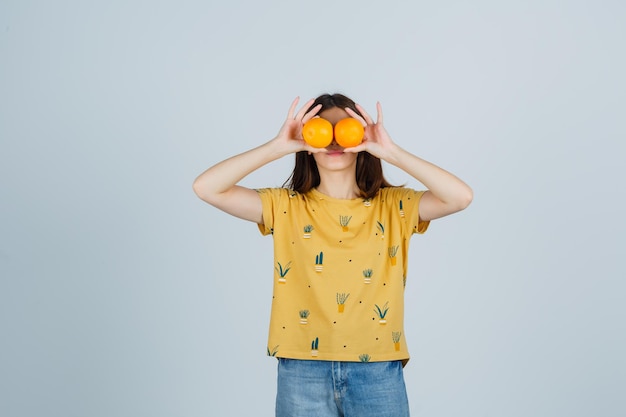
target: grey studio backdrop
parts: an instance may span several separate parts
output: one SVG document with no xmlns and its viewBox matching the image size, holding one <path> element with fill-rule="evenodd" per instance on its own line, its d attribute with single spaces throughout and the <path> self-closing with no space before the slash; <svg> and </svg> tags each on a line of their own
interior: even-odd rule
<svg viewBox="0 0 626 417">
<path fill-rule="evenodd" d="M 277 132 L 295 95 L 307 99 L 325 92 L 344 92 L 374 114 L 376 100 L 382 101 L 387 129 L 400 146 L 459 175 L 473 187 L 476 199 L 466 211 L 434 222 L 426 234 L 412 239 L 406 299 L 406 333 L 412 358 L 405 370 L 412 415 L 434 417 L 619 417 L 626 415 L 624 187 L 626 2 L 614 0 L 580 1 L 289 1 L 3 1 L 0 5 L 0 411 L 2 417 L 273 416 L 276 361 L 265 356 L 273 271 L 272 241 L 258 233 L 255 225 L 231 217 L 201 202 L 191 191 L 192 180 L 210 165 L 269 140 Z M 249 187 L 280 186 L 292 169 L 292 156 L 266 166 L 243 181 Z M 422 188 L 415 180 L 385 164 L 386 174 L 393 183 Z"/>
</svg>

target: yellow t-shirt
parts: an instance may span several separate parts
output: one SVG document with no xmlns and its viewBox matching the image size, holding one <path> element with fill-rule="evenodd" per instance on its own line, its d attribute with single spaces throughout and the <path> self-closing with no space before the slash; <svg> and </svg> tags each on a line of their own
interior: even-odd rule
<svg viewBox="0 0 626 417">
<path fill-rule="evenodd" d="M 304 194 L 281 188 L 257 189 L 263 203 L 263 224 L 258 226 L 263 235 L 272 234 L 274 243 L 274 285 L 267 355 L 301 360 L 372 361 L 408 360 L 409 356 L 404 336 L 404 290 L 406 279 L 409 241 L 412 233 L 424 233 L 430 222 L 419 220 L 418 205 L 423 192 L 401 187 L 382 188 L 373 199 L 336 199 L 325 195 L 314 189 Z"/>
</svg>

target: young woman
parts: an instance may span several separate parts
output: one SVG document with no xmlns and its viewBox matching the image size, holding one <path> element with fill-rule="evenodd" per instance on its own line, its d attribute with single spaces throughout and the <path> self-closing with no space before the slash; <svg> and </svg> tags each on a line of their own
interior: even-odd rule
<svg viewBox="0 0 626 417">
<path fill-rule="evenodd" d="M 384 127 L 382 109 L 378 102 L 376 121 L 360 106 L 341 94 L 326 94 L 308 102 L 296 113 L 298 99 L 293 101 L 286 120 L 275 138 L 260 146 L 214 165 L 194 180 L 194 191 L 204 201 L 234 216 L 257 223 L 262 234 L 272 234 L 274 242 L 274 286 L 268 348 L 268 355 L 279 358 L 276 416 L 359 416 L 409 416 L 409 408 L 402 370 L 409 358 L 404 336 L 404 289 L 406 281 L 409 239 L 413 233 L 425 233 L 430 221 L 463 210 L 473 199 L 472 190 L 456 176 L 408 152 L 393 142 Z M 362 143 L 352 148 L 342 148 L 334 141 L 326 148 L 311 148 L 302 138 L 302 126 L 313 117 L 323 117 L 334 125 L 341 119 L 352 117 L 360 121 L 366 131 Z M 292 153 L 296 153 L 296 163 L 286 188 L 250 189 L 237 185 L 240 180 L 263 165 Z M 426 187 L 426 192 L 391 186 L 383 177 L 381 160 L 402 169 Z"/>
</svg>

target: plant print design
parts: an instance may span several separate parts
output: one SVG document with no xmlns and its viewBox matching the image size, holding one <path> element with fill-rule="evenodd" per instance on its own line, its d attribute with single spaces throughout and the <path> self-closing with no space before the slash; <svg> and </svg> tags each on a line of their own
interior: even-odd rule
<svg viewBox="0 0 626 417">
<path fill-rule="evenodd" d="M 343 313 L 345 308 L 345 303 L 350 295 L 349 293 L 336 293 L 336 298 L 338 306 L 338 311 L 339 313 Z"/>
<path fill-rule="evenodd" d="M 311 233 L 314 229 L 314 228 L 311 224 L 304 226 L 303 231 L 303 238 L 308 239 L 312 238 L 311 237 Z"/>
<path fill-rule="evenodd" d="M 322 272 L 323 268 L 323 252 L 320 252 L 317 256 L 316 254 L 315 265 L 315 271 L 318 272 Z"/>
<path fill-rule="evenodd" d="M 300 320 L 300 324 L 305 325 L 308 323 L 308 318 L 310 314 L 310 311 L 305 309 L 306 310 L 300 310 L 299 313 Z"/>
<path fill-rule="evenodd" d="M 371 205 L 371 198 L 366 198 L 368 199 L 363 199 L 364 206 L 366 207 L 370 207 Z"/>
<path fill-rule="evenodd" d="M 278 352 L 279 345 L 276 346 L 270 350 L 269 345 L 267 348 L 267 355 L 270 356 L 275 357 Z"/>
<path fill-rule="evenodd" d="M 374 310 L 377 315 L 379 318 L 379 323 L 382 325 L 386 325 L 387 321 L 386 316 L 389 310 L 388 303 L 387 301 L 383 306 L 382 309 L 379 305 L 375 304 L 375 306 Z"/>
<path fill-rule="evenodd" d="M 313 357 L 317 357 L 318 355 L 319 339 L 317 336 L 311 343 L 311 356 Z"/>
<path fill-rule="evenodd" d="M 349 226 L 348 228 L 349 223 L 352 218 L 352 216 L 341 216 L 340 214 L 339 218 L 339 222 L 341 226 L 343 231 L 346 232 L 349 230 Z"/>
<path fill-rule="evenodd" d="M 396 256 L 399 249 L 399 245 L 397 245 L 389 247 L 388 251 L 392 267 L 393 265 L 394 267 L 397 263 L 397 258 Z"/>
<path fill-rule="evenodd" d="M 377 228 L 380 232 L 381 239 L 384 239 L 385 228 L 383 224 L 379 221 L 377 221 Z"/>
<path fill-rule="evenodd" d="M 400 341 L 402 333 L 400 332 L 392 332 L 392 340 L 394 344 L 394 347 L 395 351 L 399 351 L 400 349 Z"/>
<path fill-rule="evenodd" d="M 358 356 L 360 357 L 359 358 L 360 362 L 365 363 L 370 362 L 370 360 L 371 358 L 369 354 L 362 354 Z"/>
<path fill-rule="evenodd" d="M 364 279 L 364 283 L 366 284 L 370 284 L 371 283 L 371 279 L 373 274 L 373 270 L 371 269 L 366 269 L 362 271 Z"/>
<path fill-rule="evenodd" d="M 278 266 L 274 268 L 279 275 L 278 282 L 282 284 L 286 284 L 286 276 L 289 271 L 291 268 L 291 261 L 290 261 L 283 267 L 281 263 L 277 262 Z"/>
<path fill-rule="evenodd" d="M 405 214 L 403 208 L 403 202 L 401 199 L 399 202 L 399 213 L 402 218 L 406 217 L 405 216 Z"/>
<path fill-rule="evenodd" d="M 407 275 L 405 273 L 403 276 L 403 288 L 406 288 L 407 279 Z"/>
</svg>

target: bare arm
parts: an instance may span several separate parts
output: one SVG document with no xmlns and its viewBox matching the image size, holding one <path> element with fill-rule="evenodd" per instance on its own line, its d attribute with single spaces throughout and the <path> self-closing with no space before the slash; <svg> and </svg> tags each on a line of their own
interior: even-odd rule
<svg viewBox="0 0 626 417">
<path fill-rule="evenodd" d="M 244 177 L 266 164 L 283 156 L 285 154 L 271 141 L 258 147 L 225 160 L 211 167 L 197 177 L 193 184 L 193 190 L 199 198 L 221 210 L 240 218 L 262 224 L 262 210 L 261 199 L 255 190 L 236 185 Z"/>
<path fill-rule="evenodd" d="M 364 118 L 360 117 L 350 109 L 346 109 L 351 116 L 360 119 L 365 125 L 365 136 L 362 144 L 356 147 L 345 149 L 352 152 L 366 151 L 400 168 L 421 182 L 428 190 L 421 198 L 419 209 L 420 219 L 427 221 L 439 218 L 465 209 L 471 202 L 473 198 L 473 190 L 461 180 L 449 172 L 404 150 L 393 142 L 383 126 L 383 118 L 381 104 L 377 103 L 377 119 L 375 123 L 361 106 L 357 106 Z"/>
<path fill-rule="evenodd" d="M 473 198 L 473 193 L 470 187 L 461 180 L 449 172 L 406 151 L 398 146 L 394 146 L 393 150 L 386 161 L 402 169 L 421 182 L 428 189 L 421 198 L 419 206 L 420 219 L 427 221 L 446 216 L 465 209 L 471 202 Z"/>
<path fill-rule="evenodd" d="M 306 113 L 313 100 L 306 103 L 299 112 L 295 114 L 298 98 L 296 98 L 290 107 L 287 119 L 276 137 L 265 144 L 225 160 L 209 168 L 196 178 L 193 184 L 193 190 L 202 200 L 236 217 L 262 224 L 262 207 L 261 200 L 256 191 L 237 185 L 247 175 L 270 162 L 288 154 L 303 150 L 316 151 L 321 150 L 312 148 L 303 141 L 301 135 L 302 125 L 319 111 L 319 106 Z"/>
</svg>

